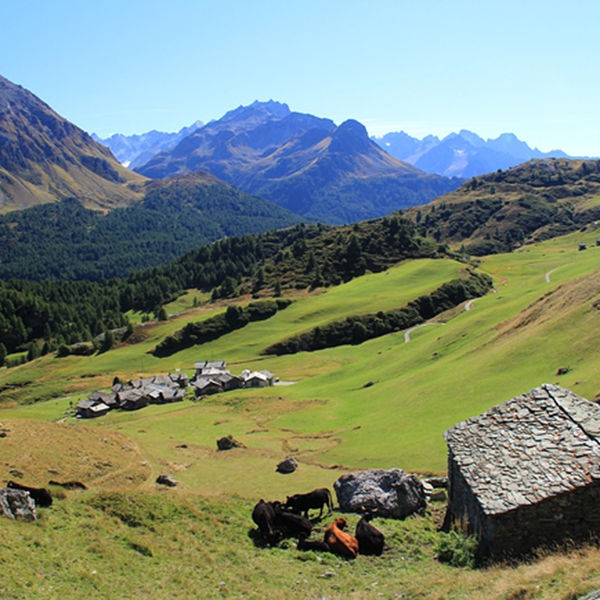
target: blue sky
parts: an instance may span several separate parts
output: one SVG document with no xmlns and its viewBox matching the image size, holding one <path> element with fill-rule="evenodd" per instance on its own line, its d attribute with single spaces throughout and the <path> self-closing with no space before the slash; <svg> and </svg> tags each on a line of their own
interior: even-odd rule
<svg viewBox="0 0 600 600">
<path fill-rule="evenodd" d="M 272 98 L 289 104 L 291 109 L 333 119 L 337 123 L 351 117 L 363 122 L 373 135 L 402 130 L 419 137 L 430 133 L 442 136 L 465 127 L 487 138 L 509 131 L 543 150 L 559 148 L 573 155 L 600 155 L 600 34 L 600 1 L 506 0 L 501 1 L 269 0 L 171 0 L 167 1 L 1 0 L 3 29 L 0 39 L 1 75 L 31 90 L 64 116 L 84 129 L 105 136 L 114 132 L 139 133 L 152 129 L 174 131 L 196 120 L 208 121 L 241 104 Z"/>
</svg>

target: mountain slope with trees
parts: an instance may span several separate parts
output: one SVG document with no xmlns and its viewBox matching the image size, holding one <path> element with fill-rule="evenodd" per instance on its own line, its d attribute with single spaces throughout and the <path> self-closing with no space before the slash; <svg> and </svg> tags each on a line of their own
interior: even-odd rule
<svg viewBox="0 0 600 600">
<path fill-rule="evenodd" d="M 78 200 L 68 199 L 55 203 L 39 205 L 22 211 L 14 211 L 0 217 L 0 278 L 92 280 L 126 276 L 141 269 L 168 263 L 192 249 L 225 236 L 259 233 L 299 222 L 299 217 L 262 198 L 248 195 L 206 173 L 196 173 L 191 175 L 150 182 L 141 201 L 129 207 L 117 208 L 106 214 L 85 208 Z"/>
<path fill-rule="evenodd" d="M 192 251 L 170 264 L 137 272 L 125 279 L 119 278 L 97 281 L 32 281 L 18 280 L 0 281 L 0 338 L 9 352 L 45 341 L 50 349 L 65 343 L 72 344 L 88 340 L 105 330 L 127 325 L 126 312 L 130 310 L 159 313 L 161 307 L 186 289 L 213 290 L 213 298 L 229 297 L 261 290 L 276 296 L 285 288 L 334 285 L 371 271 L 381 271 L 405 258 L 443 256 L 443 249 L 415 234 L 415 227 L 408 221 L 395 216 L 352 226 L 299 225 L 262 234 L 226 238 Z"/>
<path fill-rule="evenodd" d="M 479 255 L 513 250 L 525 242 L 547 239 L 573 231 L 600 218 L 600 160 L 566 159 L 536 159 L 510 169 L 474 178 L 466 182 L 456 191 L 439 198 L 427 205 L 406 212 L 418 226 L 421 233 L 441 242 L 464 247 L 467 252 Z"/>
</svg>

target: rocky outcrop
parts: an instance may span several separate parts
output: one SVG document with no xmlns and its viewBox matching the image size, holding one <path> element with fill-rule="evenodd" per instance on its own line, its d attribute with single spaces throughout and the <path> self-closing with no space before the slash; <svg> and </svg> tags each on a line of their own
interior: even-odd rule
<svg viewBox="0 0 600 600">
<path fill-rule="evenodd" d="M 416 476 L 407 474 L 401 469 L 377 469 L 352 473 L 341 476 L 334 484 L 334 488 L 341 511 L 362 512 L 367 511 L 379 517 L 388 517 L 402 519 L 412 514 L 422 514 L 426 506 L 426 500 L 423 485 Z"/>
<path fill-rule="evenodd" d="M 37 518 L 35 503 L 28 492 L 21 490 L 6 488 L 0 488 L 0 514 L 12 519 L 27 521 L 35 521 Z"/>
</svg>

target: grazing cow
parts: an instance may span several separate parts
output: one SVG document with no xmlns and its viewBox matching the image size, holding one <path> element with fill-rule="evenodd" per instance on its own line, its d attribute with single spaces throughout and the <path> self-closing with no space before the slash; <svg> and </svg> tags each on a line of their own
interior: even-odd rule
<svg viewBox="0 0 600 600">
<path fill-rule="evenodd" d="M 258 527 L 263 538 L 266 542 L 272 545 L 277 543 L 281 539 L 280 532 L 276 530 L 275 526 L 276 516 L 273 504 L 274 503 L 266 502 L 262 498 L 255 506 L 252 513 L 252 518 Z"/>
<path fill-rule="evenodd" d="M 304 494 L 296 494 L 287 498 L 285 506 L 294 512 L 300 512 L 304 511 L 304 516 L 308 518 L 308 509 L 320 509 L 318 518 L 321 518 L 324 505 L 328 507 L 328 514 L 331 514 L 333 509 L 333 505 L 330 491 L 326 488 L 320 488 Z"/>
<path fill-rule="evenodd" d="M 52 497 L 49 491 L 44 488 L 37 488 L 26 486 L 14 481 L 7 481 L 7 487 L 24 491 L 29 492 L 30 496 L 37 506 L 44 507 L 49 507 L 52 503 Z"/>
<path fill-rule="evenodd" d="M 54 480 L 50 480 L 47 485 L 53 485 L 62 487 L 70 490 L 77 489 L 86 490 L 87 486 L 81 482 L 77 481 L 71 481 L 61 482 Z"/>
<path fill-rule="evenodd" d="M 275 530 L 279 532 L 282 537 L 290 537 L 305 538 L 309 537 L 312 530 L 312 523 L 305 517 L 286 510 L 283 504 L 279 502 L 271 502 L 275 513 Z"/>
<path fill-rule="evenodd" d="M 358 521 L 355 532 L 355 535 L 359 545 L 359 553 L 365 555 L 381 555 L 383 551 L 384 541 L 384 535 L 379 530 L 369 523 L 370 517 L 369 515 L 365 515 Z"/>
<path fill-rule="evenodd" d="M 328 526 L 325 531 L 325 541 L 332 553 L 352 559 L 357 557 L 359 545 L 357 539 L 348 534 L 343 531 L 347 526 L 346 518 L 340 517 Z"/>
</svg>

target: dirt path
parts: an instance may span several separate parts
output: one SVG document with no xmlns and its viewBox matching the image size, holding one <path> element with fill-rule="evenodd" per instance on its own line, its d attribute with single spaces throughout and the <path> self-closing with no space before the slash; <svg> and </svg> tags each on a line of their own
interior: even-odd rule
<svg viewBox="0 0 600 600">
<path fill-rule="evenodd" d="M 464 307 L 464 310 L 467 311 L 471 310 L 473 304 L 476 299 L 477 301 L 477 298 L 467 301 Z"/>
<path fill-rule="evenodd" d="M 550 275 L 560 267 L 557 267 L 549 271 L 545 274 L 545 281 L 548 283 L 550 283 Z"/>
<path fill-rule="evenodd" d="M 404 340 L 407 344 L 410 340 L 410 333 L 415 330 L 420 328 L 423 327 L 431 325 L 442 325 L 445 323 L 435 322 L 432 322 L 428 323 L 422 323 L 408 329 L 404 332 Z"/>
</svg>

